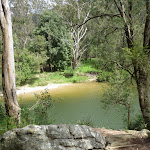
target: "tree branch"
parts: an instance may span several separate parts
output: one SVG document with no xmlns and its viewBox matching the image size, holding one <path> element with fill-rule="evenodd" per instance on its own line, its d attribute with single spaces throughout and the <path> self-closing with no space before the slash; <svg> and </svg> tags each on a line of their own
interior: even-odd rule
<svg viewBox="0 0 150 150">
<path fill-rule="evenodd" d="M 118 5 L 116 0 L 114 0 L 114 2 L 121 16 L 122 17 L 123 17 L 123 13 L 122 12 Z"/>
<path fill-rule="evenodd" d="M 128 72 L 131 76 L 132 77 L 134 78 L 134 73 L 133 73 L 126 67 L 122 65 L 115 61 L 111 60 L 111 62 L 115 63 L 117 66 L 124 70 Z"/>
<path fill-rule="evenodd" d="M 94 16 L 87 19 L 86 21 L 79 25 L 80 24 L 76 24 L 72 26 L 74 27 L 77 26 L 79 28 L 85 24 L 89 21 L 96 18 L 108 17 L 112 17 L 110 18 L 115 17 L 120 17 L 120 14 L 114 14 L 116 15 L 110 14 L 99 14 L 101 15 Z"/>
</svg>

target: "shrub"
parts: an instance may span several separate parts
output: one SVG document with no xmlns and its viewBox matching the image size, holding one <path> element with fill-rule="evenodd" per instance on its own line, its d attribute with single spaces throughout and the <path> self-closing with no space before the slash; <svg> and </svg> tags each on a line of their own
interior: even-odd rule
<svg viewBox="0 0 150 150">
<path fill-rule="evenodd" d="M 15 56 L 16 64 L 15 62 L 16 68 L 16 83 L 17 85 L 21 85 L 23 83 L 32 76 L 32 73 L 35 73 L 40 72 L 40 63 L 41 63 L 39 58 L 33 53 L 31 52 L 27 49 L 22 50 L 18 49 L 17 48 L 15 52 Z"/>
<path fill-rule="evenodd" d="M 110 78 L 112 74 L 112 72 L 100 72 L 98 77 L 97 78 L 97 82 L 102 82 L 109 81 Z"/>
<path fill-rule="evenodd" d="M 67 78 L 73 77 L 74 76 L 74 72 L 72 68 L 68 68 L 68 69 L 64 71 L 64 76 Z"/>
<path fill-rule="evenodd" d="M 6 114 L 4 103 L 0 103 L 0 119 L 1 117 L 0 122 L 0 135 L 7 131 L 7 130 L 11 130 L 11 129 L 19 127 L 16 125 L 16 120 L 14 118 L 10 117 L 9 118 Z"/>
<path fill-rule="evenodd" d="M 28 109 L 30 108 L 25 107 L 21 107 L 21 122 L 20 126 L 22 127 L 26 126 L 30 124 L 34 124 L 34 117 L 31 117 L 31 116 L 33 112 Z"/>
<path fill-rule="evenodd" d="M 40 94 L 37 94 L 35 95 L 37 99 L 36 105 L 35 103 L 31 108 L 23 107 L 22 106 L 21 113 L 21 125 L 22 127 L 27 125 L 30 124 L 35 124 L 39 125 L 44 124 L 48 124 L 52 123 L 52 119 L 50 120 L 49 121 L 48 114 L 48 109 L 52 107 L 53 106 L 52 102 L 53 100 L 49 93 L 46 91 L 45 91 Z"/>
<path fill-rule="evenodd" d="M 22 127 L 26 126 L 30 124 L 35 124 L 39 125 L 44 124 L 50 124 L 54 122 L 54 120 L 50 119 L 49 120 L 48 113 L 48 109 L 52 107 L 53 106 L 52 102 L 53 100 L 49 93 L 46 91 L 42 93 L 38 95 L 38 94 L 36 95 L 37 101 L 37 103 L 30 108 L 26 107 L 21 107 L 21 124 L 20 122 L 19 127 Z M 5 108 L 3 103 L 0 103 L 0 135 L 7 131 L 8 130 L 12 130 L 10 129 L 16 128 L 18 127 L 15 123 L 15 121 L 14 119 L 10 117 L 8 118 L 6 115 L 6 113 Z M 10 122 L 9 123 L 9 124 L 6 123 Z"/>
<path fill-rule="evenodd" d="M 49 93 L 46 91 L 38 95 L 38 94 L 35 95 L 37 99 L 37 103 L 32 107 L 31 107 L 30 111 L 31 110 L 33 111 L 32 115 L 33 114 L 35 118 L 34 119 L 35 124 L 39 124 L 37 125 L 44 124 L 48 124 L 52 122 L 50 121 L 49 123 L 48 113 L 48 109 L 53 106 L 52 100 L 53 102 L 53 100 Z"/>
<path fill-rule="evenodd" d="M 133 119 L 132 120 L 129 126 L 130 131 L 131 130 L 139 130 L 139 131 L 146 128 L 146 125 L 142 116 L 143 115 L 138 115 Z"/>
</svg>

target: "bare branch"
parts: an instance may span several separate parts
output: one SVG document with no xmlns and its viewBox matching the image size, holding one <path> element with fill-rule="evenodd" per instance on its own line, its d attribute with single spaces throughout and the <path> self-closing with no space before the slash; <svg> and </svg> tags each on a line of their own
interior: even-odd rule
<svg viewBox="0 0 150 150">
<path fill-rule="evenodd" d="M 87 44 L 80 50 L 78 51 L 81 52 L 85 50 L 85 46 L 86 47 L 91 44 Z"/>
<path fill-rule="evenodd" d="M 80 42 L 80 41 L 85 35 L 87 31 L 87 29 L 86 27 L 82 35 L 81 36 L 80 38 L 79 36 L 78 42 Z"/>
<path fill-rule="evenodd" d="M 74 26 L 72 27 L 77 26 L 79 28 L 85 24 L 89 21 L 96 18 L 109 17 L 113 18 L 114 17 L 119 17 L 120 19 L 120 14 L 114 14 L 116 15 L 110 14 L 99 14 L 101 15 L 94 16 L 87 19 L 86 21 L 79 25 L 79 24 L 72 25 Z"/>
<path fill-rule="evenodd" d="M 114 0 L 114 2 L 121 16 L 123 17 L 122 11 L 121 10 L 118 5 L 116 0 Z"/>
</svg>

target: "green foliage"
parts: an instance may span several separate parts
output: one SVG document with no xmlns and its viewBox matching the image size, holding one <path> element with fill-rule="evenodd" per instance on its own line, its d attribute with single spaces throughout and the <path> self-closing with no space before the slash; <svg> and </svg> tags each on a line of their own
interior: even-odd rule
<svg viewBox="0 0 150 150">
<path fill-rule="evenodd" d="M 31 110 L 33 110 L 33 114 L 35 117 L 35 124 L 40 124 L 38 125 L 43 124 L 48 124 L 52 121 L 49 122 L 48 113 L 48 109 L 52 107 L 53 105 L 53 100 L 49 93 L 46 91 L 44 93 L 43 91 L 40 95 L 38 94 L 35 95 L 37 99 L 37 103 L 33 106 Z"/>
<path fill-rule="evenodd" d="M 69 78 L 73 76 L 74 74 L 74 70 L 70 67 L 68 68 L 64 71 L 64 76 L 67 78 Z"/>
<path fill-rule="evenodd" d="M 141 130 L 146 128 L 146 125 L 142 116 L 143 115 L 137 115 L 135 118 L 134 117 L 130 123 L 129 129 L 132 130 L 136 130 L 141 131 Z"/>
<path fill-rule="evenodd" d="M 1 117 L 0 122 L 0 135 L 4 133 L 5 131 L 13 129 L 18 127 L 16 124 L 16 120 L 14 118 L 10 117 L 9 118 L 6 114 L 4 103 L 0 103 L 0 119 Z"/>
<path fill-rule="evenodd" d="M 4 103 L 0 103 L 0 119 L 1 117 L 0 122 L 0 134 L 4 133 L 6 129 L 7 122 L 7 118 L 5 110 Z"/>
<path fill-rule="evenodd" d="M 1 117 L 0 122 L 1 124 L 3 121 L 3 119 L 4 121 L 6 116 L 5 113 L 6 115 L 5 111 L 4 104 L 2 103 L 0 103 L 0 119 Z"/>
<path fill-rule="evenodd" d="M 111 86 L 104 92 L 102 101 L 105 105 L 105 107 L 109 107 L 113 105 L 119 105 L 123 106 L 121 105 L 125 106 L 129 104 L 130 102 L 130 89 L 122 85 L 115 85 Z"/>
<path fill-rule="evenodd" d="M 101 71 L 99 74 L 99 76 L 97 76 L 97 82 L 108 82 L 113 73 L 111 72 Z"/>
<path fill-rule="evenodd" d="M 37 101 L 35 105 L 34 105 L 30 108 L 22 106 L 21 109 L 21 123 L 18 125 L 17 126 L 14 119 L 10 117 L 8 118 L 6 115 L 5 108 L 3 103 L 0 103 L 0 134 L 2 134 L 8 130 L 19 127 L 23 127 L 30 124 L 38 124 L 36 125 L 50 124 L 55 121 L 51 118 L 53 117 L 49 118 L 48 109 L 52 107 L 53 106 L 53 102 L 54 100 L 47 91 L 45 91 L 38 95 L 36 95 Z"/>
<path fill-rule="evenodd" d="M 112 78 L 111 77 L 110 87 L 106 89 L 103 95 L 102 100 L 101 102 L 105 105 L 104 106 L 105 109 L 110 107 L 114 105 L 114 106 L 118 106 L 123 108 L 125 109 L 126 119 L 123 118 L 123 121 L 124 119 L 126 123 L 127 121 L 127 125 L 128 129 L 130 127 L 131 115 L 132 108 L 131 95 L 131 88 L 129 88 L 129 85 L 124 83 L 123 85 L 124 79 L 121 74 L 120 76 L 116 77 L 115 80 Z"/>
<path fill-rule="evenodd" d="M 125 55 L 128 59 L 135 60 L 141 63 L 143 62 L 143 60 L 147 58 L 148 54 L 148 50 L 146 48 L 144 52 L 143 50 L 143 46 L 138 44 L 134 43 L 134 45 L 132 49 L 126 48 L 122 49 L 125 51 Z"/>
<path fill-rule="evenodd" d="M 95 74 L 99 73 L 100 70 L 96 68 L 95 64 L 97 64 L 94 62 L 98 61 L 94 58 L 93 59 L 89 59 L 86 61 L 81 62 L 81 63 L 78 68 L 77 67 L 75 71 L 78 73 L 86 73 Z"/>
<path fill-rule="evenodd" d="M 53 102 L 54 100 L 47 91 L 45 91 L 40 94 L 36 94 L 35 96 L 36 96 L 37 101 L 31 108 L 23 107 L 22 106 L 21 113 L 21 122 L 20 126 L 23 127 L 30 124 L 42 125 L 45 124 L 51 124 L 53 121 L 53 119 L 48 117 L 48 109 L 49 109 L 53 106 Z"/>
<path fill-rule="evenodd" d="M 47 42 L 44 36 L 40 35 L 36 35 L 36 37 L 35 35 L 30 43 L 29 47 L 32 52 L 41 54 L 43 52 L 46 50 Z"/>
<path fill-rule="evenodd" d="M 38 35 L 36 35 L 36 37 L 35 35 L 29 45 L 29 50 L 35 54 L 36 54 L 36 55 L 41 66 L 41 69 L 46 63 L 48 58 L 46 49 L 47 47 L 47 42 L 44 36 Z"/>
<path fill-rule="evenodd" d="M 22 106 L 21 109 L 21 122 L 20 126 L 22 127 L 26 126 L 30 124 L 34 124 L 34 119 L 36 118 L 32 117 L 32 114 L 33 112 L 29 110 L 29 108 Z"/>
<path fill-rule="evenodd" d="M 38 58 L 34 53 L 30 52 L 26 49 L 22 50 L 17 49 L 15 52 L 16 72 L 16 81 L 17 85 L 19 85 L 29 78 L 31 75 L 31 73 L 35 73 L 40 71 L 40 62 Z"/>
<path fill-rule="evenodd" d="M 148 58 L 149 52 L 147 48 L 143 48 L 143 46 L 139 44 L 134 43 L 134 45 L 132 49 L 127 48 L 123 48 L 125 57 L 127 62 L 132 62 L 134 65 L 135 63 L 141 67 L 144 67 L 142 68 L 147 69 L 148 67 L 149 62 Z M 131 71 L 131 68 L 130 69 Z"/>
<path fill-rule="evenodd" d="M 69 33 L 67 27 L 63 21 L 63 20 L 57 13 L 47 10 L 40 15 L 40 22 L 36 30 L 35 31 L 35 35 L 40 35 L 45 37 L 46 41 L 46 53 L 48 57 L 48 61 L 47 62 L 48 64 L 52 64 L 54 66 L 54 70 L 60 70 L 65 68 L 69 64 L 69 60 L 71 49 L 71 48 L 68 43 L 71 39 L 69 35 Z"/>
<path fill-rule="evenodd" d="M 122 85 L 124 82 L 124 86 L 127 86 L 125 85 L 129 83 L 127 81 L 131 78 L 130 74 L 126 71 L 121 69 L 122 70 L 115 69 L 113 72 L 111 77 L 110 78 L 109 82 L 113 85 L 117 84 L 115 85 L 119 84 L 117 85 Z"/>
</svg>

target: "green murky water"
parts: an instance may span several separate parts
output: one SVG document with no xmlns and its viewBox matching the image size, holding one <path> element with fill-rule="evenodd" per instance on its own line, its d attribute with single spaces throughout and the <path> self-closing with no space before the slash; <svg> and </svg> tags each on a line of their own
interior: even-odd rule
<svg viewBox="0 0 150 150">
<path fill-rule="evenodd" d="M 120 129 L 125 128 L 125 124 L 123 120 L 125 120 L 127 116 L 126 117 L 125 111 L 123 108 L 112 106 L 108 109 L 104 109 L 104 107 L 101 101 L 102 94 L 104 90 L 109 86 L 105 83 L 87 82 L 89 83 L 79 83 L 62 86 L 57 88 L 58 89 L 52 89 L 48 91 L 51 95 L 51 96 L 57 99 L 54 103 L 54 107 L 49 110 L 49 116 L 50 120 L 55 120 L 55 124 L 67 123 L 68 124 L 73 124 L 85 122 L 89 122 L 95 127 L 102 127 L 116 129 Z M 18 98 L 20 105 L 24 105 L 31 106 L 35 104 L 35 98 L 34 93 L 28 93 L 23 95 L 19 95 Z M 135 108 L 139 108 L 137 100 L 137 96 L 132 99 L 136 99 Z M 41 92 L 37 92 L 35 93 L 39 93 Z"/>
</svg>

